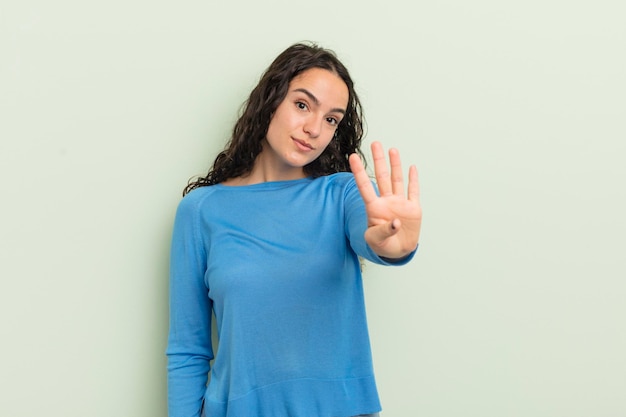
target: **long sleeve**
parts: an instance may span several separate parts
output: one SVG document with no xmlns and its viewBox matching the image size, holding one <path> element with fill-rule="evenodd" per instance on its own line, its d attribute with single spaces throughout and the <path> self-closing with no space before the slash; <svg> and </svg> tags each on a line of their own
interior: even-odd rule
<svg viewBox="0 0 626 417">
<path fill-rule="evenodd" d="M 168 364 L 168 401 L 169 417 L 196 417 L 200 415 L 202 401 L 205 391 L 213 353 L 211 343 L 211 313 L 212 305 L 208 295 L 208 289 L 205 283 L 206 261 L 206 247 L 199 232 L 198 193 L 191 193 L 180 202 L 176 215 L 172 241 L 170 264 L 170 325 L 167 350 Z"/>
</svg>

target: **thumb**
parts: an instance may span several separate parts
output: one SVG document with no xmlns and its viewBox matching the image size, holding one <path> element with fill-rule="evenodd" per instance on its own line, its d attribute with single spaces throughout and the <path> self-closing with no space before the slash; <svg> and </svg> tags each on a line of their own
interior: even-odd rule
<svg viewBox="0 0 626 417">
<path fill-rule="evenodd" d="M 397 233 L 400 227 L 400 222 L 398 219 L 394 219 L 393 221 L 369 227 L 365 233 L 365 238 L 370 246 L 377 246 L 383 243 L 387 239 Z"/>
</svg>

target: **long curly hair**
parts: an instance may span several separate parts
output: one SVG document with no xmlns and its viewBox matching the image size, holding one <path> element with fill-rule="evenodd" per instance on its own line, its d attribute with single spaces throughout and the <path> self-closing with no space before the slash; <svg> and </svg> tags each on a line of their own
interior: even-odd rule
<svg viewBox="0 0 626 417">
<path fill-rule="evenodd" d="M 338 126 L 334 137 L 323 153 L 314 161 L 303 167 L 305 175 L 313 177 L 317 177 L 339 172 L 350 172 L 348 158 L 353 152 L 363 156 L 360 147 L 364 131 L 364 123 L 361 103 L 355 91 L 353 82 L 346 67 L 341 63 L 334 52 L 312 43 L 297 43 L 284 50 L 272 63 L 263 74 L 259 82 L 243 105 L 238 120 L 235 125 L 231 136 L 224 150 L 219 153 L 206 176 L 190 180 L 183 192 L 183 196 L 196 188 L 217 184 L 232 178 L 248 175 L 253 167 L 255 160 L 262 150 L 262 143 L 266 136 L 272 116 L 287 94 L 290 81 L 299 74 L 311 68 L 320 68 L 333 72 L 343 80 L 348 88 L 349 96 L 346 112 Z"/>
</svg>

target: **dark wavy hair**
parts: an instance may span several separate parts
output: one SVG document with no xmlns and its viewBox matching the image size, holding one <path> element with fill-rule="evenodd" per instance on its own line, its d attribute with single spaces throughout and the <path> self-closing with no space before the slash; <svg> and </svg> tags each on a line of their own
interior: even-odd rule
<svg viewBox="0 0 626 417">
<path fill-rule="evenodd" d="M 346 112 L 339 124 L 332 140 L 323 153 L 314 161 L 303 167 L 305 174 L 313 178 L 338 172 L 350 172 L 348 158 L 353 152 L 363 156 L 360 147 L 364 131 L 364 124 L 361 103 L 354 89 L 354 85 L 347 69 L 339 60 L 334 52 L 312 43 L 297 43 L 284 50 L 271 64 L 261 77 L 259 82 L 242 107 L 239 118 L 234 127 L 231 137 L 223 151 L 219 153 L 207 175 L 190 181 L 183 191 L 183 196 L 196 188 L 220 183 L 228 179 L 246 175 L 251 172 L 256 158 L 262 151 L 262 143 L 266 136 L 272 116 L 287 94 L 290 81 L 299 74 L 311 68 L 325 69 L 338 75 L 347 85 L 349 96 Z"/>
</svg>

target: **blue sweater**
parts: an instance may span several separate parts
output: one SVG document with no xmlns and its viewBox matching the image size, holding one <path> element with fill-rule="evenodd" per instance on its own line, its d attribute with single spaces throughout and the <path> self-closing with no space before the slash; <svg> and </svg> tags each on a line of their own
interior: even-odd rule
<svg viewBox="0 0 626 417">
<path fill-rule="evenodd" d="M 195 417 L 200 415 L 203 400 L 207 417 L 340 417 L 377 412 L 381 409 L 374 378 L 364 302 L 359 256 L 381 264 L 387 264 L 369 248 L 363 237 L 367 224 L 363 202 L 350 172 L 312 179 L 271 182 L 235 187 L 217 185 L 198 188 L 187 195 L 178 206 L 173 235 L 170 271 L 170 330 L 168 342 L 168 400 L 170 417 Z M 211 344 L 211 310 L 216 316 L 219 344 L 215 356 Z M 399 263 L 407 263 L 413 255 Z M 209 362 L 215 357 L 212 369 Z M 209 370 L 211 377 L 207 388 Z"/>
</svg>

